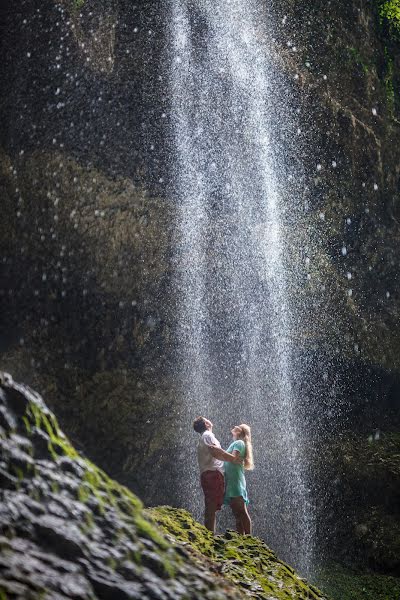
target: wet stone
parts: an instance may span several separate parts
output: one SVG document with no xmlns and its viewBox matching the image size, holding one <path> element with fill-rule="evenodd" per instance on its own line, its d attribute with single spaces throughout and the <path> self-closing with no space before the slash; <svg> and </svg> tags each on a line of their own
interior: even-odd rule
<svg viewBox="0 0 400 600">
<path fill-rule="evenodd" d="M 77 461 L 65 456 L 57 459 L 57 464 L 62 472 L 68 473 L 72 474 L 80 479 L 84 476 L 85 470 L 76 462 Z"/>
<path fill-rule="evenodd" d="M 140 578 L 142 571 L 138 565 L 132 561 L 127 560 L 117 567 L 117 572 L 121 574 L 125 579 L 130 580 L 137 580 Z"/>
<path fill-rule="evenodd" d="M 0 426 L 5 429 L 3 431 L 8 432 L 16 428 L 16 421 L 12 415 L 7 409 L 4 405 L 0 405 Z"/>
<path fill-rule="evenodd" d="M 52 501 L 48 503 L 47 504 L 47 513 L 55 516 L 67 519 L 69 517 L 69 513 L 66 509 L 61 506 L 61 504 L 53 501 Z"/>
<path fill-rule="evenodd" d="M 16 581 L 8 580 L 4 579 L 0 577 L 0 590 L 4 591 L 4 594 L 6 594 L 6 599 L 8 594 L 12 597 L 18 596 L 25 600 L 29 599 L 29 588 L 26 586 Z"/>
<path fill-rule="evenodd" d="M 96 594 L 103 600 L 144 600 L 148 597 L 143 592 L 143 588 L 141 584 L 137 583 L 118 581 L 102 577 L 98 574 L 90 573 L 88 577 Z"/>
<path fill-rule="evenodd" d="M 26 437 L 15 433 L 12 433 L 9 438 L 11 442 L 15 444 L 22 450 L 30 454 L 32 451 L 32 444 L 30 440 Z"/>
<path fill-rule="evenodd" d="M 0 484 L 1 488 L 12 489 L 17 489 L 18 485 L 18 480 L 17 478 L 6 471 L 4 469 L 0 468 Z"/>
<path fill-rule="evenodd" d="M 25 474 L 27 474 L 34 469 L 33 468 L 34 462 L 30 455 L 23 451 L 15 447 L 11 446 L 9 449 L 9 459 L 12 465 L 17 468 L 22 469 Z"/>
<path fill-rule="evenodd" d="M 78 558 L 85 555 L 85 539 L 76 525 L 66 522 L 59 518 L 47 515 L 38 519 L 33 523 L 39 539 L 42 537 L 53 549 L 58 554 L 63 557 L 70 558 Z"/>
<path fill-rule="evenodd" d="M 141 558 L 142 564 L 150 569 L 157 575 L 162 578 L 169 578 L 169 574 L 165 566 L 163 561 L 157 553 L 144 550 L 141 554 Z"/>
<path fill-rule="evenodd" d="M 50 456 L 49 446 L 50 440 L 49 435 L 37 427 L 33 427 L 31 433 L 31 438 L 32 444 L 34 448 L 34 454 L 36 458 L 46 458 Z"/>
<path fill-rule="evenodd" d="M 81 575 L 76 574 L 72 575 L 67 575 L 63 576 L 60 582 L 60 587 L 62 591 L 69 597 L 85 600 L 89 596 L 93 595 L 93 589 L 91 585 L 87 579 Z"/>
<path fill-rule="evenodd" d="M 28 395 L 26 395 L 21 391 L 25 387 L 15 384 L 11 387 L 7 387 L 7 403 L 9 407 L 12 407 L 12 412 L 18 416 L 22 417 L 25 413 L 29 403 Z"/>
<path fill-rule="evenodd" d="M 153 600 L 170 600 L 170 596 L 166 592 L 160 585 L 152 582 L 146 582 L 145 587 L 149 597 Z"/>
</svg>

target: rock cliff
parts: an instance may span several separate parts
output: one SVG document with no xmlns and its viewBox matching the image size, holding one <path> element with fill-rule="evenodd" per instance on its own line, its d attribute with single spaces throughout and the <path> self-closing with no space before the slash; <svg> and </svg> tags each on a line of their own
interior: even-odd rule
<svg viewBox="0 0 400 600">
<path fill-rule="evenodd" d="M 0 155 L 2 217 L 0 222 L 1 278 L 1 366 L 43 393 L 76 446 L 122 482 L 139 491 L 146 500 L 160 501 L 159 492 L 181 448 L 169 446 L 157 424 L 163 422 L 165 432 L 180 412 L 180 401 L 170 369 L 174 338 L 172 314 L 175 300 L 171 291 L 174 208 L 167 199 L 168 95 L 162 69 L 165 34 L 162 2 L 60 0 L 50 3 L 28 0 L 18 4 L 6 0 L 2 14 L 1 106 Z M 276 138 L 283 138 L 299 210 L 292 225 L 294 242 L 288 250 L 297 269 L 291 290 L 294 306 L 301 318 L 291 343 L 307 376 L 298 378 L 312 437 L 345 430 L 365 436 L 378 427 L 394 436 L 399 429 L 399 298 L 398 291 L 400 100 L 398 21 L 393 0 L 359 0 L 332 2 L 273 2 L 275 28 L 273 48 L 300 127 L 298 135 L 288 140 L 284 117 Z M 363 497 L 367 513 L 362 522 L 373 519 L 373 505 Z M 368 533 L 358 538 L 371 549 Z M 354 540 L 345 540 L 351 550 Z"/>
<path fill-rule="evenodd" d="M 274 555 L 261 540 L 249 536 L 243 537 L 231 532 L 215 538 L 185 512 L 165 507 L 145 511 L 140 500 L 126 488 L 120 485 L 76 451 L 59 428 L 56 418 L 47 408 L 40 396 L 27 387 L 13 382 L 10 376 L 2 374 L 0 389 L 0 442 L 1 450 L 0 473 L 0 512 L 1 516 L 0 535 L 0 595 L 3 600 L 55 599 L 108 600 L 125 599 L 156 600 L 201 599 L 216 600 L 250 598 L 262 600 L 288 598 L 308 600 L 323 600 L 323 596 Z"/>
</svg>

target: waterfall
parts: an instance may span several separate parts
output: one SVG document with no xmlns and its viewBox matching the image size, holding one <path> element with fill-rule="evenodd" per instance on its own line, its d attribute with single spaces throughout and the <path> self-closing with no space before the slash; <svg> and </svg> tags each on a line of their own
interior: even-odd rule
<svg viewBox="0 0 400 600">
<path fill-rule="evenodd" d="M 255 534 L 262 535 L 271 546 L 305 573 L 310 571 L 313 548 L 313 520 L 296 394 L 293 389 L 290 333 L 295 319 L 290 302 L 290 270 L 285 250 L 289 242 L 285 222 L 290 208 L 290 197 L 279 175 L 284 166 L 284 148 L 277 144 L 277 127 L 285 127 L 285 123 L 277 123 L 278 106 L 285 102 L 277 79 L 272 48 L 270 18 L 259 0 L 170 0 L 168 19 L 168 73 L 170 104 L 172 193 L 177 213 L 174 256 L 177 333 L 177 377 L 181 391 L 181 429 L 187 456 L 195 442 L 190 421 L 201 413 L 215 422 L 215 434 L 226 444 L 231 426 L 247 421 L 253 428 L 256 470 L 248 476 L 250 511 L 255 517 Z M 198 515 L 201 498 L 195 464 L 188 464 L 180 481 L 182 502 Z"/>
</svg>

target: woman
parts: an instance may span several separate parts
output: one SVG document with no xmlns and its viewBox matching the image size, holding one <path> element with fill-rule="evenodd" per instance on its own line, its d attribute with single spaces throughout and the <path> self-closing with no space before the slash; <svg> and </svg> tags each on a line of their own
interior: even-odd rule
<svg viewBox="0 0 400 600">
<path fill-rule="evenodd" d="M 225 480 L 225 491 L 224 504 L 230 505 L 236 521 L 236 530 L 242 534 L 251 534 L 252 524 L 247 508 L 248 500 L 244 470 L 251 470 L 254 468 L 250 426 L 244 424 L 233 427 L 232 432 L 233 440 L 226 452 L 242 459 L 242 464 L 237 464 L 229 462 L 224 462 Z"/>
</svg>

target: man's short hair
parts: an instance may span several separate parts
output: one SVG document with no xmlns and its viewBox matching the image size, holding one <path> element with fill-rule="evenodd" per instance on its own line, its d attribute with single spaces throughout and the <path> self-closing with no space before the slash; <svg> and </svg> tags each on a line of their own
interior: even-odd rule
<svg viewBox="0 0 400 600">
<path fill-rule="evenodd" d="M 193 423 L 193 428 L 197 433 L 202 434 L 207 428 L 205 422 L 205 418 L 201 416 L 200 416 L 196 418 Z"/>
</svg>

